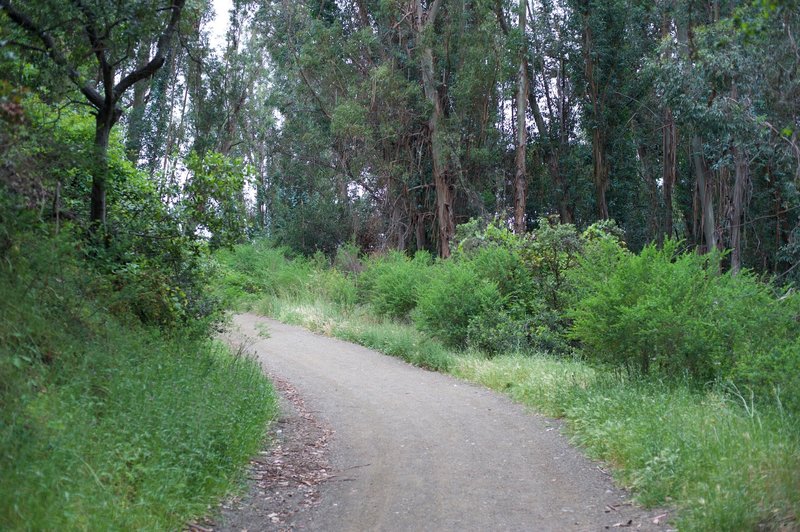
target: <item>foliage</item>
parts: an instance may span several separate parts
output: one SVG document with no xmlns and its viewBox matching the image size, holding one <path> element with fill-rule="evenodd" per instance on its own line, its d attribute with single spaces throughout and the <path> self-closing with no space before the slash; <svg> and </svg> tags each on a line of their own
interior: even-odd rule
<svg viewBox="0 0 800 532">
<path fill-rule="evenodd" d="M 241 469 L 262 444 L 265 424 L 277 413 L 274 392 L 255 362 L 207 339 L 205 328 L 172 327 L 168 332 L 138 322 L 136 305 L 144 304 L 138 287 L 147 277 L 127 277 L 125 290 L 116 289 L 116 274 L 99 273 L 79 251 L 82 242 L 66 229 L 53 238 L 51 225 L 43 223 L 29 210 L 15 210 L 16 201 L 4 192 L 1 212 L 4 234 L 0 276 L 0 405 L 0 528 L 12 530 L 41 529 L 178 529 L 239 483 Z"/>
<path fill-rule="evenodd" d="M 352 278 L 335 269 L 324 268 L 316 270 L 309 281 L 309 293 L 325 299 L 344 309 L 350 309 L 356 304 L 358 297 L 357 288 Z"/>
<path fill-rule="evenodd" d="M 793 342 L 790 338 L 785 341 L 771 342 L 767 346 L 754 342 L 751 351 L 742 354 L 731 371 L 729 376 L 732 382 L 741 389 L 741 393 L 748 395 L 753 395 L 762 402 L 777 402 L 781 405 L 781 409 L 797 416 L 800 411 L 800 341 L 796 336 Z"/>
<path fill-rule="evenodd" d="M 246 232 L 247 218 L 242 197 L 244 186 L 248 182 L 251 171 L 241 159 L 228 158 L 217 152 L 207 152 L 201 156 L 192 151 L 185 162 L 190 175 L 183 188 L 182 195 L 183 215 L 187 221 L 190 236 L 209 235 L 212 248 L 232 244 L 240 240 Z"/>
<path fill-rule="evenodd" d="M 667 240 L 661 250 L 651 244 L 638 255 L 628 252 L 611 241 L 601 242 L 593 253 L 587 254 L 572 277 L 580 295 L 569 315 L 574 321 L 569 335 L 581 341 L 588 358 L 626 366 L 629 370 L 672 377 L 686 376 L 704 381 L 728 377 L 740 361 L 756 358 L 781 346 L 792 338 L 798 314 L 798 298 L 793 293 L 776 299 L 770 286 L 761 283 L 751 274 L 745 272 L 735 275 L 719 273 L 721 256 L 702 256 L 691 252 L 679 253 L 680 242 Z"/>
<path fill-rule="evenodd" d="M 427 332 L 440 339 L 448 346 L 462 346 L 466 344 L 470 322 L 486 313 L 499 308 L 502 304 L 502 297 L 496 284 L 479 276 L 475 270 L 466 265 L 451 261 L 439 262 L 434 270 L 428 283 L 419 288 L 417 306 L 412 316 L 415 323 L 420 330 Z"/>
<path fill-rule="evenodd" d="M 563 224 L 543 218 L 539 222 L 538 229 L 532 236 L 532 242 L 525 248 L 524 259 L 532 271 L 539 292 L 550 309 L 555 312 L 561 312 L 564 307 L 561 295 L 568 289 L 567 284 L 568 280 L 567 272 L 576 265 L 582 244 L 575 227 L 570 224 Z"/>
<path fill-rule="evenodd" d="M 219 282 L 216 289 L 227 305 L 235 305 L 241 301 L 245 303 L 269 296 L 285 296 L 292 297 L 303 293 L 308 285 L 308 279 L 313 270 L 310 264 L 301 259 L 289 260 L 286 255 L 288 250 L 284 248 L 275 248 L 268 240 L 256 240 L 251 243 L 236 246 L 232 249 L 220 249 L 215 254 L 219 272 Z"/>
<path fill-rule="evenodd" d="M 107 200 L 111 208 L 107 221 L 108 232 L 114 236 L 99 244 L 90 240 L 80 243 L 89 260 L 86 266 L 101 274 L 113 291 L 118 292 L 116 300 L 125 301 L 125 307 L 110 303 L 111 310 L 126 312 L 130 309 L 144 322 L 168 328 L 190 324 L 197 327 L 212 327 L 220 320 L 219 305 L 204 288 L 214 273 L 207 260 L 207 245 L 182 232 L 187 220 L 178 212 L 163 203 L 161 193 L 152 181 L 127 159 L 119 135 L 112 135 L 108 149 Z M 24 208 L 35 209 L 40 222 L 54 223 L 53 230 L 82 234 L 88 233 L 89 193 L 94 165 L 91 155 L 94 124 L 91 118 L 69 111 L 58 113 L 34 97 L 22 101 L 27 117 L 23 124 L 17 125 L 8 133 L 15 135 L 15 142 L 0 147 L 7 164 L 7 173 L 2 175 L 6 194 L 20 204 L 10 216 L 21 216 Z"/>
<path fill-rule="evenodd" d="M 571 350 L 564 336 L 566 322 L 561 314 L 562 300 L 568 292 L 567 271 L 574 267 L 583 245 L 573 225 L 552 223 L 546 219 L 539 219 L 539 227 L 535 232 L 524 235 L 516 235 L 496 221 L 483 226 L 476 220 L 460 226 L 456 236 L 458 247 L 454 258 L 468 268 L 472 268 L 482 278 L 496 284 L 502 297 L 502 307 L 477 318 L 471 323 L 468 336 L 470 345 L 491 353 L 501 353 L 507 350 L 533 350 L 567 354 Z"/>
<path fill-rule="evenodd" d="M 364 270 L 364 265 L 361 259 L 361 250 L 355 243 L 348 243 L 340 246 L 337 250 L 333 262 L 333 267 L 343 273 L 351 275 L 359 274 Z"/>
<path fill-rule="evenodd" d="M 464 266 L 472 268 L 478 276 L 496 284 L 507 306 L 518 306 L 524 309 L 535 305 L 538 298 L 537 289 L 532 273 L 525 261 L 525 249 L 527 242 L 496 222 L 488 223 L 484 229 L 474 229 L 478 220 L 459 226 L 457 234 L 458 246 L 453 260 L 462 262 Z M 461 234 L 470 234 L 470 237 L 461 237 Z"/>
<path fill-rule="evenodd" d="M 419 252 L 411 259 L 399 252 L 390 252 L 389 254 L 371 259 L 367 264 L 365 270 L 359 278 L 359 282 L 368 293 L 366 299 L 374 308 L 377 315 L 384 315 L 394 318 L 406 318 L 417 305 L 418 293 L 419 289 L 426 284 L 431 275 L 432 260 L 428 252 Z"/>
</svg>

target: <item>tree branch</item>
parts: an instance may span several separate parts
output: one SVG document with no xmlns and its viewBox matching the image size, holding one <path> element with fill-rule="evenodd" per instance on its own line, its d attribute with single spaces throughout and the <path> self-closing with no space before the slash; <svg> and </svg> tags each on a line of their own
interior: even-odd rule
<svg viewBox="0 0 800 532">
<path fill-rule="evenodd" d="M 63 53 L 59 50 L 53 37 L 46 31 L 38 26 L 30 17 L 13 7 L 10 0 L 0 0 L 0 7 L 14 23 L 29 33 L 33 34 L 41 40 L 45 48 L 47 54 L 57 65 L 65 70 L 69 78 L 96 109 L 102 108 L 104 104 L 104 100 L 101 94 L 93 87 L 88 83 L 83 81 L 76 68 L 69 64 Z"/>
<path fill-rule="evenodd" d="M 182 10 L 186 0 L 173 0 L 170 19 L 166 28 L 157 41 L 157 48 L 154 57 L 144 66 L 133 71 L 121 79 L 118 84 L 114 87 L 113 92 L 115 101 L 119 99 L 124 92 L 135 83 L 150 77 L 163 65 L 172 36 L 179 22 Z M 6 2 L 9 0 L 0 0 Z"/>
<path fill-rule="evenodd" d="M 84 27 L 93 52 L 99 64 L 102 78 L 106 102 L 112 101 L 113 93 L 113 68 L 109 63 L 106 56 L 106 47 L 104 42 L 98 36 L 95 18 L 90 9 L 87 8 L 81 0 L 72 0 L 75 5 L 85 18 Z"/>
</svg>

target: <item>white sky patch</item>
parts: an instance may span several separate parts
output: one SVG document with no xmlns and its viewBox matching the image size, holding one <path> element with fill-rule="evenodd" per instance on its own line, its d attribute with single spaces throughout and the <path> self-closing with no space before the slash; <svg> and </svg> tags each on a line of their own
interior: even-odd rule
<svg viewBox="0 0 800 532">
<path fill-rule="evenodd" d="M 233 7 L 233 0 L 212 0 L 214 12 L 214 17 L 210 22 L 208 27 L 210 44 L 217 50 L 223 50 L 226 40 L 226 33 L 228 28 L 230 11 Z"/>
</svg>

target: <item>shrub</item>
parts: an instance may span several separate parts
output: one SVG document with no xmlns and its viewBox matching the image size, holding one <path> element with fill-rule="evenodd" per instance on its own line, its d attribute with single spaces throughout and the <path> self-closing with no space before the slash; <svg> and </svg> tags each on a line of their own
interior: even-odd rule
<svg viewBox="0 0 800 532">
<path fill-rule="evenodd" d="M 340 271 L 333 269 L 323 269 L 315 272 L 310 279 L 310 292 L 327 300 L 344 309 L 352 308 L 357 303 L 357 290 L 354 281 L 349 277 Z"/>
<path fill-rule="evenodd" d="M 795 338 L 794 341 L 788 341 L 781 345 L 775 346 L 770 349 L 762 349 L 741 357 L 731 372 L 730 377 L 739 388 L 749 389 L 759 398 L 766 402 L 778 402 L 785 411 L 790 412 L 796 416 L 800 416 L 800 338 Z"/>
<path fill-rule="evenodd" d="M 552 223 L 548 218 L 540 218 L 537 230 L 526 242 L 522 252 L 523 258 L 532 274 L 535 285 L 540 296 L 551 310 L 561 313 L 565 306 L 565 294 L 570 290 L 568 272 L 576 266 L 583 245 L 573 224 Z"/>
<path fill-rule="evenodd" d="M 378 314 L 398 318 L 407 317 L 417 304 L 417 296 L 420 286 L 425 284 L 430 275 L 431 265 L 431 256 L 426 252 L 418 252 L 412 260 L 400 252 L 390 252 L 389 254 L 369 264 L 367 272 L 363 281 L 368 285 L 368 300 Z"/>
<path fill-rule="evenodd" d="M 444 261 L 437 264 L 428 283 L 420 288 L 419 297 L 413 318 L 418 328 L 437 337 L 450 346 L 464 346 L 467 340 L 470 322 L 478 316 L 490 312 L 496 312 L 503 304 L 500 292 L 495 284 L 482 278 L 468 265 L 452 261 Z"/>
<path fill-rule="evenodd" d="M 491 355 L 526 351 L 529 347 L 529 338 L 530 320 L 525 317 L 524 313 L 513 313 L 501 308 L 490 308 L 470 319 L 467 331 L 467 345 L 471 348 L 479 350 Z"/>
<path fill-rule="evenodd" d="M 357 245 L 350 243 L 340 245 L 336 252 L 333 262 L 334 268 L 346 274 L 357 274 L 363 272 L 364 266 L 360 257 L 360 250 Z"/>
<path fill-rule="evenodd" d="M 480 277 L 496 285 L 507 306 L 517 306 L 522 310 L 527 309 L 531 310 L 539 306 L 541 297 L 531 273 L 526 267 L 515 243 L 504 245 L 500 243 L 488 242 L 470 251 L 459 254 L 453 259 L 470 268 Z"/>
<path fill-rule="evenodd" d="M 622 365 L 631 370 L 671 377 L 687 376 L 704 381 L 727 377 L 741 360 L 751 359 L 784 344 L 796 330 L 797 298 L 775 298 L 769 285 L 761 283 L 749 273 L 743 272 L 738 275 L 720 274 L 720 254 L 702 255 L 679 252 L 680 242 L 667 241 L 660 250 L 651 244 L 636 256 L 609 240 L 597 242 L 585 256 L 571 277 L 576 285 L 577 300 L 568 315 L 574 319 L 570 335 L 582 342 L 586 353 L 590 358 Z"/>
<path fill-rule="evenodd" d="M 475 318 L 469 325 L 468 344 L 490 353 L 496 353 L 509 350 L 537 350 L 555 353 L 567 353 L 570 347 L 564 335 L 566 324 L 561 312 L 565 295 L 569 293 L 569 285 L 566 273 L 575 266 L 582 244 L 573 225 L 551 223 L 547 218 L 541 218 L 537 232 L 519 236 L 497 222 L 482 227 L 479 221 L 474 220 L 459 227 L 458 235 L 459 241 L 454 260 L 464 263 L 481 277 L 497 285 L 503 301 L 502 309 Z"/>
<path fill-rule="evenodd" d="M 264 296 L 275 296 L 279 295 L 296 296 L 303 293 L 313 267 L 305 260 L 298 258 L 291 260 L 287 259 L 288 249 L 273 247 L 268 240 L 260 239 L 248 244 L 237 245 L 232 249 L 219 249 L 215 255 L 219 269 L 219 279 L 215 288 L 226 303 L 232 305 L 240 301 L 251 301 Z"/>
</svg>

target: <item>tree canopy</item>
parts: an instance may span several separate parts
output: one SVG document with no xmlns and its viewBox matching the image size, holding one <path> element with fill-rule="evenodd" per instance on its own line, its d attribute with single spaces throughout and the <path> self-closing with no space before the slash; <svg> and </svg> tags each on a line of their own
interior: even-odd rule
<svg viewBox="0 0 800 532">
<path fill-rule="evenodd" d="M 725 268 L 750 268 L 790 279 L 798 275 L 800 144 L 798 140 L 798 5 L 794 0 L 714 1 L 676 0 L 558 0 L 268 1 L 236 0 L 230 13 L 225 43 L 215 48 L 208 39 L 214 4 L 203 0 L 144 0 L 122 3 L 1 0 L 4 100 L 23 89 L 55 109 L 70 103 L 95 115 L 95 152 L 88 220 L 105 224 L 109 134 L 119 121 L 128 158 L 154 185 L 172 213 L 194 211 L 181 229 L 220 242 L 262 232 L 305 253 L 331 252 L 347 241 L 364 249 L 431 250 L 448 257 L 457 225 L 475 217 L 503 220 L 522 233 L 541 216 L 557 215 L 562 222 L 585 227 L 600 219 L 617 219 L 633 250 L 674 237 L 699 250 L 730 249 Z"/>
</svg>

